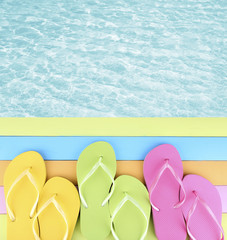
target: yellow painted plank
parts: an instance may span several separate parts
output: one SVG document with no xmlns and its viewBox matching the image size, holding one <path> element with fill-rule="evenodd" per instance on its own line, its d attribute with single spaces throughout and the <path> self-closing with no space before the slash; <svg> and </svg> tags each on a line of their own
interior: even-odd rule
<svg viewBox="0 0 227 240">
<path fill-rule="evenodd" d="M 197 174 L 202 176 L 206 178 L 210 181 L 215 185 L 227 185 L 227 175 L 226 177 L 227 169 L 227 161 L 183 161 L 184 174 Z M 47 170 L 47 177 L 48 179 L 52 177 L 57 176 L 65 177 L 76 185 L 77 181 L 76 169 L 77 161 L 66 161 L 60 160 L 56 161 L 52 160 L 53 161 L 45 161 Z M 116 176 L 123 175 L 129 175 L 133 176 L 137 178 L 144 183 L 143 172 L 143 161 L 129 161 L 117 161 L 117 172 Z M 0 161 L 0 186 L 4 185 L 3 184 L 3 179 L 4 173 L 6 169 L 10 162 L 11 161 Z"/>
<path fill-rule="evenodd" d="M 7 220 L 6 215 L 0 215 L 0 227 L 1 225 L 0 232 L 0 240 L 6 240 L 6 224 Z M 78 221 L 74 230 L 73 237 L 72 235 L 72 240 L 86 240 L 86 239 L 82 234 L 80 230 L 80 221 L 78 218 Z M 149 227 L 147 235 L 145 239 L 146 240 L 157 240 L 156 235 L 155 237 L 153 222 L 151 221 L 149 225 Z M 114 240 L 113 236 L 111 234 L 105 239 L 108 240 Z"/>
<path fill-rule="evenodd" d="M 7 239 L 6 232 L 7 228 L 6 230 L 7 224 L 7 220 L 6 215 L 0 215 L 0 240 L 5 240 Z"/>
<path fill-rule="evenodd" d="M 226 237 L 227 231 L 227 214 L 223 214 L 222 217 L 222 226 Z"/>
<path fill-rule="evenodd" d="M 212 136 L 223 137 L 227 136 L 227 118 L 0 118 L 0 135 L 3 136 Z"/>
<path fill-rule="evenodd" d="M 0 215 L 0 239 L 3 240 L 7 240 L 6 231 L 6 215 Z M 79 221 L 78 221 L 76 226 L 74 232 L 72 239 L 73 240 L 86 240 L 83 236 L 80 231 L 80 228 Z M 151 220 L 151 222 L 149 226 L 147 237 L 144 239 L 148 240 L 148 239 L 152 240 L 156 240 L 157 238 L 155 237 L 153 224 Z M 222 226 L 224 230 L 225 234 L 227 234 L 227 214 L 223 214 L 222 217 Z M 113 240 L 113 238 L 111 235 L 105 240 Z"/>
<path fill-rule="evenodd" d="M 79 219 L 74 230 L 74 231 L 73 235 L 72 240 L 86 240 L 86 239 L 82 234 L 80 230 L 80 219 Z M 145 240 L 157 240 L 157 237 L 155 235 L 153 222 L 151 219 L 149 226 L 147 234 L 145 238 Z M 105 240 L 114 240 L 114 238 L 111 233 Z"/>
</svg>

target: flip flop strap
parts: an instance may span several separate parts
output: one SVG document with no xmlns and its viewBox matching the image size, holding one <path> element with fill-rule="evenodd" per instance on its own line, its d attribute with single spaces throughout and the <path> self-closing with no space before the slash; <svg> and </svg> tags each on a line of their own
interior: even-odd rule
<svg viewBox="0 0 227 240">
<path fill-rule="evenodd" d="M 152 184 L 150 188 L 149 193 L 150 202 L 152 206 L 156 211 L 160 211 L 161 210 L 157 207 L 155 205 L 152 201 L 151 198 L 154 191 L 161 177 L 166 170 L 169 169 L 172 174 L 177 182 L 178 182 L 182 189 L 184 194 L 184 198 L 181 201 L 174 205 L 174 208 L 179 208 L 184 203 L 186 196 L 186 194 L 182 181 L 174 170 L 169 164 L 169 159 L 165 159 L 165 163 L 160 170 L 156 176 L 155 179 Z"/>
<path fill-rule="evenodd" d="M 36 240 L 41 240 L 41 239 L 37 233 L 35 228 L 35 224 L 36 220 L 41 213 L 42 212 L 52 203 L 53 203 L 53 204 L 57 210 L 61 215 L 64 220 L 64 221 L 66 225 L 66 230 L 63 240 L 67 240 L 68 236 L 69 228 L 66 216 L 63 210 L 60 205 L 55 198 L 56 198 L 57 194 L 56 194 L 50 198 L 50 199 L 45 202 L 35 216 L 33 222 L 33 233 L 35 237 Z"/>
<path fill-rule="evenodd" d="M 30 214 L 30 218 L 32 218 L 34 214 L 38 201 L 39 197 L 39 190 L 37 186 L 36 182 L 34 178 L 30 172 L 31 167 L 24 171 L 18 176 L 10 187 L 6 197 L 6 206 L 9 217 L 11 221 L 15 221 L 16 219 L 15 215 L 14 214 L 9 205 L 8 200 L 9 196 L 13 189 L 16 185 L 23 177 L 27 176 L 30 181 L 36 190 L 37 194 L 37 197 L 35 202 L 31 210 Z"/>
<path fill-rule="evenodd" d="M 192 216 L 193 215 L 198 204 L 199 201 L 202 205 L 203 205 L 214 221 L 220 230 L 222 234 L 222 236 L 221 240 L 224 240 L 224 231 L 222 227 L 219 223 L 216 217 L 211 209 L 208 205 L 204 200 L 200 198 L 196 192 L 197 191 L 193 191 L 193 192 L 196 196 L 196 198 L 190 210 L 189 211 L 186 221 L 187 227 L 187 231 L 189 235 L 192 240 L 196 240 L 196 239 L 191 232 L 189 228 L 189 223 Z"/>
<path fill-rule="evenodd" d="M 94 174 L 99 167 L 101 167 L 109 177 L 111 179 L 112 183 L 112 187 L 110 192 L 104 200 L 101 206 L 103 207 L 108 201 L 112 195 L 114 190 L 115 184 L 114 185 L 114 180 L 107 166 L 103 163 L 102 162 L 103 157 L 102 156 L 98 159 L 100 160 L 96 163 L 85 177 L 81 183 L 79 187 L 80 192 L 79 190 L 80 198 L 82 203 L 85 208 L 88 208 L 87 202 L 83 196 L 82 191 L 82 187 L 85 182 Z"/>
<path fill-rule="evenodd" d="M 143 215 L 146 221 L 146 227 L 144 232 L 140 239 L 140 240 L 144 240 L 145 236 L 146 237 L 148 229 L 149 220 L 146 215 L 144 211 L 141 207 L 136 200 L 126 193 L 125 193 L 126 195 L 117 206 L 113 213 L 112 217 L 111 218 L 111 231 L 113 235 L 116 240 L 120 240 L 119 239 L 115 231 L 114 232 L 113 222 L 115 217 L 120 210 L 127 201 L 129 201 L 135 205 L 140 211 Z"/>
</svg>

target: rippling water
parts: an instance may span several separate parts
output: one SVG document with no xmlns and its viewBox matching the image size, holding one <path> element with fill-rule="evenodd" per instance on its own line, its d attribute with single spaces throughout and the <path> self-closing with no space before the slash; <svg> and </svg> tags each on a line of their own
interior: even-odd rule
<svg viewBox="0 0 227 240">
<path fill-rule="evenodd" d="M 149 0 L 69 1 L 0 0 L 0 116 L 17 117 L 25 116 L 48 117 L 75 117 L 100 116 L 161 117 L 208 117 L 227 116 L 227 50 L 226 46 L 227 34 L 226 1 L 175 0 L 153 1 Z"/>
</svg>

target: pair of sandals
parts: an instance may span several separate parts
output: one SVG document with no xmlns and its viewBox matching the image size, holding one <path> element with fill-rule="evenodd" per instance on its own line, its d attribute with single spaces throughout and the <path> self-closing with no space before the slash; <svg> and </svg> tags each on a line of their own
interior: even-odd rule
<svg viewBox="0 0 227 240">
<path fill-rule="evenodd" d="M 58 177 L 53 177 L 46 182 L 46 169 L 44 161 L 42 157 L 38 152 L 30 151 L 19 155 L 11 162 L 6 170 L 4 177 L 4 190 L 6 199 L 7 219 L 7 239 L 10 240 L 18 239 L 31 240 L 47 240 L 54 239 L 71 240 L 75 225 L 78 217 L 80 206 L 80 201 L 78 192 L 75 186 L 71 182 L 64 178 Z"/>
<path fill-rule="evenodd" d="M 115 153 L 111 145 L 106 142 L 95 142 L 87 147 L 79 156 L 77 166 L 77 178 L 81 202 L 80 223 L 81 232 L 86 239 L 89 240 L 119 239 L 130 240 L 145 239 L 148 231 L 151 207 L 149 200 L 148 192 L 145 186 L 136 178 L 129 176 L 123 175 L 114 180 L 116 172 L 116 160 Z"/>
<path fill-rule="evenodd" d="M 148 153 L 144 161 L 144 176 L 147 187 L 149 191 L 149 197 L 152 208 L 153 218 L 156 236 L 160 240 L 185 240 L 187 236 L 187 232 L 191 240 L 224 240 L 224 232 L 221 225 L 222 217 L 222 206 L 220 197 L 217 190 L 209 181 L 202 177 L 197 175 L 186 175 L 183 179 L 183 165 L 179 154 L 176 148 L 169 144 L 164 144 L 155 148 Z"/>
</svg>

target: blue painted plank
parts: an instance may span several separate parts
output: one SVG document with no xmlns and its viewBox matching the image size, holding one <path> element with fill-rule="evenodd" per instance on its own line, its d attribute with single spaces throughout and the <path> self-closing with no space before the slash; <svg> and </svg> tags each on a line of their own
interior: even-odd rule
<svg viewBox="0 0 227 240">
<path fill-rule="evenodd" d="M 182 160 L 227 160 L 227 137 L 78 137 L 73 137 L 0 137 L 0 160 L 11 160 L 20 153 L 31 150 L 37 151 L 47 160 L 74 160 L 78 158 L 82 150 L 91 143 L 98 141 L 107 141 L 112 145 L 115 151 L 117 160 L 143 160 L 148 152 L 155 147 L 161 144 L 168 143 L 174 145 L 178 150 L 181 156 Z"/>
</svg>

